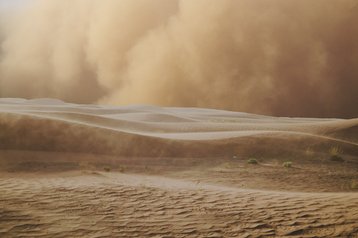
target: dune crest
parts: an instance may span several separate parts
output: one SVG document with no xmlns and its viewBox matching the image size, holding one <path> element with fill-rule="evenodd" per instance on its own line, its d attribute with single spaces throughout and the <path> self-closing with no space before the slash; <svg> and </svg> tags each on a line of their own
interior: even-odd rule
<svg viewBox="0 0 358 238">
<path fill-rule="evenodd" d="M 193 108 L 165 108 L 149 106 L 130 106 L 122 107 L 70 104 L 51 99 L 25 100 L 1 99 L 0 104 L 0 117 L 2 133 L 0 139 L 2 149 L 17 149 L 97 153 L 127 156 L 192 156 L 197 157 L 210 156 L 226 156 L 234 153 L 233 149 L 249 141 L 253 142 L 265 140 L 272 142 L 272 151 L 279 152 L 285 148 L 274 147 L 283 142 L 290 145 L 290 149 L 304 151 L 309 144 L 314 143 L 318 152 L 325 150 L 333 144 L 337 144 L 349 155 L 358 156 L 357 134 L 353 133 L 358 124 L 358 119 L 343 120 L 339 119 L 282 118 L 270 117 L 252 114 L 209 109 Z M 153 151 L 149 148 L 162 148 Z M 210 145 L 206 152 L 202 150 Z M 254 149 L 246 145 L 247 150 Z M 255 145 L 255 151 L 261 149 Z"/>
</svg>

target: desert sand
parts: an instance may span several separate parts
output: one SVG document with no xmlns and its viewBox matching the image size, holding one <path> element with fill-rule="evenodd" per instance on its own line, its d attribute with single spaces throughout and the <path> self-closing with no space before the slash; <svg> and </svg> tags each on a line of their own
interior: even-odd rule
<svg viewBox="0 0 358 238">
<path fill-rule="evenodd" d="M 239 112 L 197 108 L 158 107 L 141 105 L 127 106 L 111 106 L 71 104 L 52 99 L 29 100 L 9 98 L 0 100 L 0 237 L 358 237 L 358 119 L 335 119 L 271 117 Z M 258 163 L 247 163 L 250 159 Z"/>
</svg>

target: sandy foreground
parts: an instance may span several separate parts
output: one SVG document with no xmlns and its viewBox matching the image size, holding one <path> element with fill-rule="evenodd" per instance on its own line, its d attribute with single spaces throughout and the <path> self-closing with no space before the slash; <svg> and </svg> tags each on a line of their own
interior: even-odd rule
<svg viewBox="0 0 358 238">
<path fill-rule="evenodd" d="M 0 99 L 0 237 L 358 237 L 358 119 L 277 118 L 252 114 L 200 108 L 166 108 L 136 105 L 124 107 L 70 104 L 51 99 L 26 100 L 22 99 Z M 250 158 L 255 159 L 259 164 L 248 164 Z M 285 168 L 283 162 L 291 162 L 291 167 Z"/>
</svg>

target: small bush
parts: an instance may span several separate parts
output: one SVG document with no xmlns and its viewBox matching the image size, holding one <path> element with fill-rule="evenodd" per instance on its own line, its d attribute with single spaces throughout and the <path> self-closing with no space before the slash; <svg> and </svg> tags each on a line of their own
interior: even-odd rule
<svg viewBox="0 0 358 238">
<path fill-rule="evenodd" d="M 341 156 L 342 151 L 338 146 L 334 146 L 329 149 L 330 159 L 332 161 L 340 162 L 344 161 L 342 157 Z"/>
<path fill-rule="evenodd" d="M 249 164 L 258 164 L 258 161 L 256 159 L 252 158 L 251 158 L 246 162 Z"/>
<path fill-rule="evenodd" d="M 332 157 L 333 156 L 341 154 L 341 151 L 339 147 L 337 146 L 333 146 L 329 149 L 329 153 Z"/>
<path fill-rule="evenodd" d="M 291 161 L 287 161 L 283 163 L 283 167 L 287 168 L 291 168 L 292 166 L 292 162 Z"/>
<path fill-rule="evenodd" d="M 351 187 L 350 185 L 351 189 L 358 189 L 358 182 L 354 180 L 351 182 Z"/>
<path fill-rule="evenodd" d="M 124 173 L 126 168 L 123 166 L 119 166 L 118 169 L 119 172 Z M 146 167 L 146 169 L 147 169 L 147 168 Z"/>
<path fill-rule="evenodd" d="M 312 157 L 314 154 L 314 150 L 312 148 L 308 147 L 305 151 L 305 155 L 309 157 Z"/>
</svg>

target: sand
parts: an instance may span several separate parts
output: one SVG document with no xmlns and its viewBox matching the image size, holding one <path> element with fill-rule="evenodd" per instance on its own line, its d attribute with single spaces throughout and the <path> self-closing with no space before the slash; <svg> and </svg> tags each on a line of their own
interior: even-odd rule
<svg viewBox="0 0 358 238">
<path fill-rule="evenodd" d="M 358 237 L 358 119 L 281 118 L 203 108 L 168 108 L 139 105 L 121 107 L 71 104 L 52 99 L 25 100 L 9 98 L 0 100 L 0 237 Z M 250 164 L 246 161 L 253 157 L 259 164 Z M 289 160 L 293 167 L 287 168 L 281 165 Z M 338 160 L 332 157 L 334 149 L 339 156 Z"/>
</svg>

